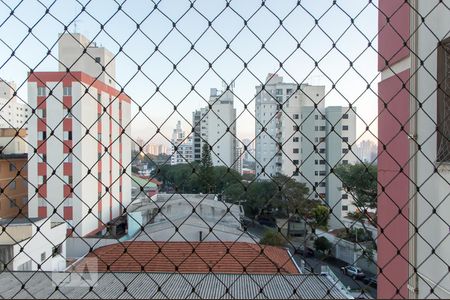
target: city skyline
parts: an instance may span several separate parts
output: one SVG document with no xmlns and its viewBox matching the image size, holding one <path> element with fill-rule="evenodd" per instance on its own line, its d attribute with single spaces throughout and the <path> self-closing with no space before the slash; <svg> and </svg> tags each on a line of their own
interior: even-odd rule
<svg viewBox="0 0 450 300">
<path fill-rule="evenodd" d="M 357 14 L 364 5 L 358 1 L 352 0 L 341 4 L 348 13 L 355 16 L 355 24 L 364 29 L 364 35 L 347 26 L 351 23 L 334 9 L 326 12 L 333 2 L 304 1 L 303 7 L 318 17 L 327 12 L 321 19 L 321 24 L 327 29 L 329 36 L 338 41 L 340 53 L 333 48 L 331 41 L 317 28 L 308 33 L 314 26 L 314 18 L 303 9 L 296 9 L 293 14 L 288 14 L 296 5 L 296 1 L 290 1 L 278 6 L 273 1 L 266 1 L 266 6 L 284 18 L 282 27 L 268 9 L 262 9 L 248 24 L 258 37 L 246 29 L 240 33 L 242 18 L 230 9 L 226 10 L 226 18 L 217 18 L 209 29 L 206 21 L 196 15 L 188 14 L 182 18 L 169 39 L 163 41 L 154 53 L 155 45 L 163 40 L 164 34 L 173 28 L 166 17 L 157 12 L 146 18 L 137 8 L 137 3 L 131 1 L 124 4 L 121 10 L 132 13 L 136 22 L 141 22 L 140 29 L 124 46 L 121 52 L 116 42 L 98 28 L 98 24 L 87 15 L 83 13 L 75 18 L 74 12 L 82 7 L 73 3 L 63 9 L 57 4 L 50 7 L 52 12 L 67 23 L 77 19 L 77 31 L 84 34 L 98 44 L 107 47 L 115 56 L 117 68 L 121 70 L 117 75 L 117 82 L 132 99 L 132 129 L 133 139 L 139 136 L 155 143 L 168 142 L 171 131 L 178 119 L 187 124 L 190 120 L 190 108 L 199 108 L 207 104 L 209 88 L 219 85 L 224 79 L 228 84 L 234 80 L 237 116 L 237 134 L 240 139 L 253 137 L 254 87 L 262 82 L 268 73 L 277 73 L 292 82 L 326 85 L 327 95 L 326 106 L 348 104 L 346 99 L 360 108 L 358 113 L 366 123 L 373 123 L 370 130 L 376 135 L 376 96 L 378 76 L 376 69 L 376 26 L 368 21 L 376 16 L 378 10 L 374 7 L 367 7 L 362 15 Z M 31 37 L 25 40 L 22 48 L 35 48 L 35 56 L 23 51 L 15 53 L 23 62 L 9 59 L 10 50 L 0 45 L 0 63 L 7 61 L 0 71 L 0 77 L 18 83 L 18 96 L 23 99 L 28 98 L 23 84 L 29 70 L 37 65 L 36 71 L 56 68 L 57 36 L 64 28 L 55 23 L 55 26 L 36 26 L 35 35 L 45 30 L 44 43 L 50 47 L 51 56 L 47 56 L 48 49 Z M 114 35 L 119 44 L 124 44 L 124 38 L 131 35 L 127 26 L 118 26 L 118 24 L 134 24 L 122 13 L 114 15 L 114 21 L 105 28 L 109 34 Z M 250 18 L 252 12 L 260 8 L 259 1 L 247 1 L 243 3 L 231 3 L 230 7 L 245 18 Z M 196 1 L 195 7 L 209 17 L 219 13 L 223 2 Z M 185 5 L 174 6 L 163 3 L 159 8 L 169 16 L 178 19 L 189 7 L 187 1 Z M 105 20 L 116 12 L 112 8 L 101 9 L 96 2 L 86 4 L 85 12 L 94 11 L 100 20 Z M 15 46 L 26 32 L 24 25 L 18 24 L 15 29 L 18 35 L 1 38 L 9 45 Z M 35 21 L 34 14 L 18 9 L 17 13 L 26 24 Z M 358 117 L 357 137 L 365 130 L 365 126 Z M 300 50 L 290 35 L 291 31 L 301 43 Z M 192 52 L 190 42 L 183 38 L 181 34 L 196 42 Z M 44 11 L 41 5 L 33 4 L 36 12 Z M 225 19 L 236 21 L 223 27 Z M 144 34 L 150 34 L 154 43 L 148 41 Z M 214 61 L 210 70 L 205 60 Z M 349 59 L 354 61 L 353 69 L 348 66 Z M 5 29 L 13 25 L 11 20 L 5 24 Z M 367 90 L 366 77 L 373 91 Z M 143 105 L 143 110 L 139 114 L 138 105 Z M 0 11 L 0 19 L 8 17 Z M 36 57 L 45 57 L 41 64 Z M 195 91 L 191 92 L 191 84 L 195 84 Z M 248 62 L 248 69 L 244 69 L 244 62 Z M 183 60 L 179 60 L 190 51 L 189 55 Z M 75 29 L 72 22 L 68 30 Z M 173 70 L 173 63 L 177 64 L 177 70 Z M 275 32 L 267 42 L 270 32 Z M 259 49 L 264 41 L 265 49 Z M 231 49 L 226 50 L 227 41 Z M 320 61 L 316 67 L 313 61 Z M 369 48 L 368 39 L 373 43 Z M 190 83 L 182 77 L 190 78 Z M 176 104 L 178 112 L 173 112 Z M 153 110 L 158 106 L 158 114 Z M 375 139 L 369 135 L 364 138 Z M 284 64 L 280 70 L 280 61 Z M 140 63 L 143 67 L 138 71 Z M 161 130 L 156 133 L 157 126 Z M 213 30 L 219 30 L 220 35 Z"/>
</svg>

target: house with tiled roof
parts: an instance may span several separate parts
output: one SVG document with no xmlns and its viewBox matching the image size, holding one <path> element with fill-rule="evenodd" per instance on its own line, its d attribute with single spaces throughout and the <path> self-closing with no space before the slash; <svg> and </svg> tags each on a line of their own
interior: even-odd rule
<svg viewBox="0 0 450 300">
<path fill-rule="evenodd" d="M 253 274 L 299 274 L 300 270 L 288 250 L 283 248 L 242 242 L 161 242 L 135 241 L 131 242 L 119 243 L 98 248 L 71 267 L 73 271 L 81 272 L 86 269 L 101 272 L 169 272 L 192 273 L 206 273 L 210 272 L 217 273 L 238 274 L 242 273 Z"/>
</svg>

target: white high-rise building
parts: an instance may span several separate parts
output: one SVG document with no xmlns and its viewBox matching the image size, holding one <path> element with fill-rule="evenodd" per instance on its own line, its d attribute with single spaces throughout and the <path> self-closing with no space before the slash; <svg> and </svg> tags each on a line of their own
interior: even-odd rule
<svg viewBox="0 0 450 300">
<path fill-rule="evenodd" d="M 111 85 L 115 77 L 115 68 L 106 68 L 108 75 L 101 71 L 105 64 L 115 65 L 110 60 L 112 54 L 105 48 L 94 49 L 93 44 L 80 34 L 71 34 L 65 33 L 59 41 L 60 56 L 59 60 L 70 67 L 70 72 L 60 66 L 60 72 L 35 72 L 30 75 L 28 81 L 28 94 L 30 106 L 36 109 L 29 122 L 29 157 L 28 168 L 29 190 L 29 217 L 49 217 L 54 221 L 66 221 L 69 225 L 68 235 L 85 236 L 104 230 L 106 223 L 122 214 L 123 210 L 131 202 L 131 183 L 130 170 L 131 150 L 130 131 L 131 99 Z M 80 56 L 83 63 L 74 63 Z M 88 52 L 83 54 L 83 47 L 88 47 Z"/>
<path fill-rule="evenodd" d="M 356 117 L 354 111 L 339 106 L 325 107 L 325 86 L 298 85 L 283 82 L 283 78 L 277 75 L 269 74 L 264 89 L 260 86 L 256 87 L 256 154 L 257 178 L 261 180 L 267 179 L 278 174 L 283 174 L 306 184 L 310 191 L 310 199 L 322 199 L 332 208 L 335 218 L 331 218 L 330 227 L 340 227 L 339 220 L 349 212 L 355 210 L 351 197 L 342 190 L 342 183 L 336 176 L 330 173 L 331 169 L 340 164 L 354 163 L 357 159 L 348 148 L 348 144 L 352 145 L 356 137 Z"/>
<path fill-rule="evenodd" d="M 281 120 L 280 105 L 285 102 L 290 98 L 297 88 L 296 84 L 283 82 L 283 78 L 275 74 L 268 74 L 264 88 L 261 85 L 256 87 L 255 106 L 255 137 L 256 174 L 259 179 L 269 179 L 270 177 L 282 172 L 281 167 L 282 155 L 278 143 L 281 138 L 282 131 L 281 128 Z"/>
<path fill-rule="evenodd" d="M 194 128 L 193 145 L 194 161 L 200 161 L 201 157 L 203 144 L 206 142 L 212 147 L 211 154 L 212 161 L 214 166 L 224 166 L 232 168 L 241 173 L 242 165 L 240 154 L 240 149 L 238 148 L 236 136 L 236 110 L 234 107 L 234 96 L 232 92 L 234 84 L 228 87 L 224 83 L 224 91 L 220 91 L 215 88 L 211 88 L 210 93 L 209 106 L 193 112 L 193 124 Z"/>
<path fill-rule="evenodd" d="M 193 144 L 191 136 L 186 137 L 186 133 L 182 130 L 180 121 L 178 121 L 175 129 L 173 130 L 171 142 L 171 150 L 170 165 L 174 165 L 192 162 L 193 160 Z"/>
<path fill-rule="evenodd" d="M 23 102 L 18 100 L 15 94 L 16 90 L 16 84 L 13 82 L 8 82 L 0 79 L 0 128 L 27 128 L 27 121 L 30 114 L 30 110 L 28 106 Z"/>
</svg>

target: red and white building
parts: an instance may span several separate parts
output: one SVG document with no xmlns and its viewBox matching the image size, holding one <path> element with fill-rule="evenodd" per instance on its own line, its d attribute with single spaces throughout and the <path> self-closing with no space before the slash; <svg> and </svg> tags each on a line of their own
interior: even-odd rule
<svg viewBox="0 0 450 300">
<path fill-rule="evenodd" d="M 131 181 L 129 164 L 131 158 L 130 125 L 130 98 L 113 87 L 115 69 L 106 68 L 107 76 L 102 66 L 111 64 L 112 54 L 104 48 L 98 48 L 80 34 L 64 34 L 59 41 L 59 59 L 61 63 L 59 72 L 35 72 L 28 75 L 28 95 L 29 105 L 36 109 L 29 121 L 29 143 L 34 147 L 29 147 L 29 217 L 49 217 L 54 221 L 67 221 L 69 225 L 68 233 L 77 236 L 84 236 L 96 233 L 104 229 L 107 222 L 120 215 L 131 200 Z M 80 56 L 83 63 L 74 63 Z M 70 72 L 65 71 L 70 66 Z M 88 50 L 83 54 L 84 49 Z"/>
<path fill-rule="evenodd" d="M 448 139 L 450 134 L 450 83 L 450 0 L 410 0 L 379 0 L 379 70 L 382 78 L 378 88 L 379 98 L 379 136 L 378 179 L 379 183 L 378 212 L 378 264 L 381 270 L 378 275 L 378 298 L 419 298 L 450 298 L 450 238 L 449 234 L 450 212 L 450 143 Z"/>
</svg>

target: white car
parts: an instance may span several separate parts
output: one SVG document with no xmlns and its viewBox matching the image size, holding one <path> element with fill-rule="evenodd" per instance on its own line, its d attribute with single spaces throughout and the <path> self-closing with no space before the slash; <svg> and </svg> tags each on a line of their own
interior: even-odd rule
<svg viewBox="0 0 450 300">
<path fill-rule="evenodd" d="M 354 279 L 361 279 L 365 277 L 365 275 L 361 269 L 357 267 L 349 265 L 347 266 L 341 268 L 341 269 L 343 273 L 353 278 Z"/>
</svg>

